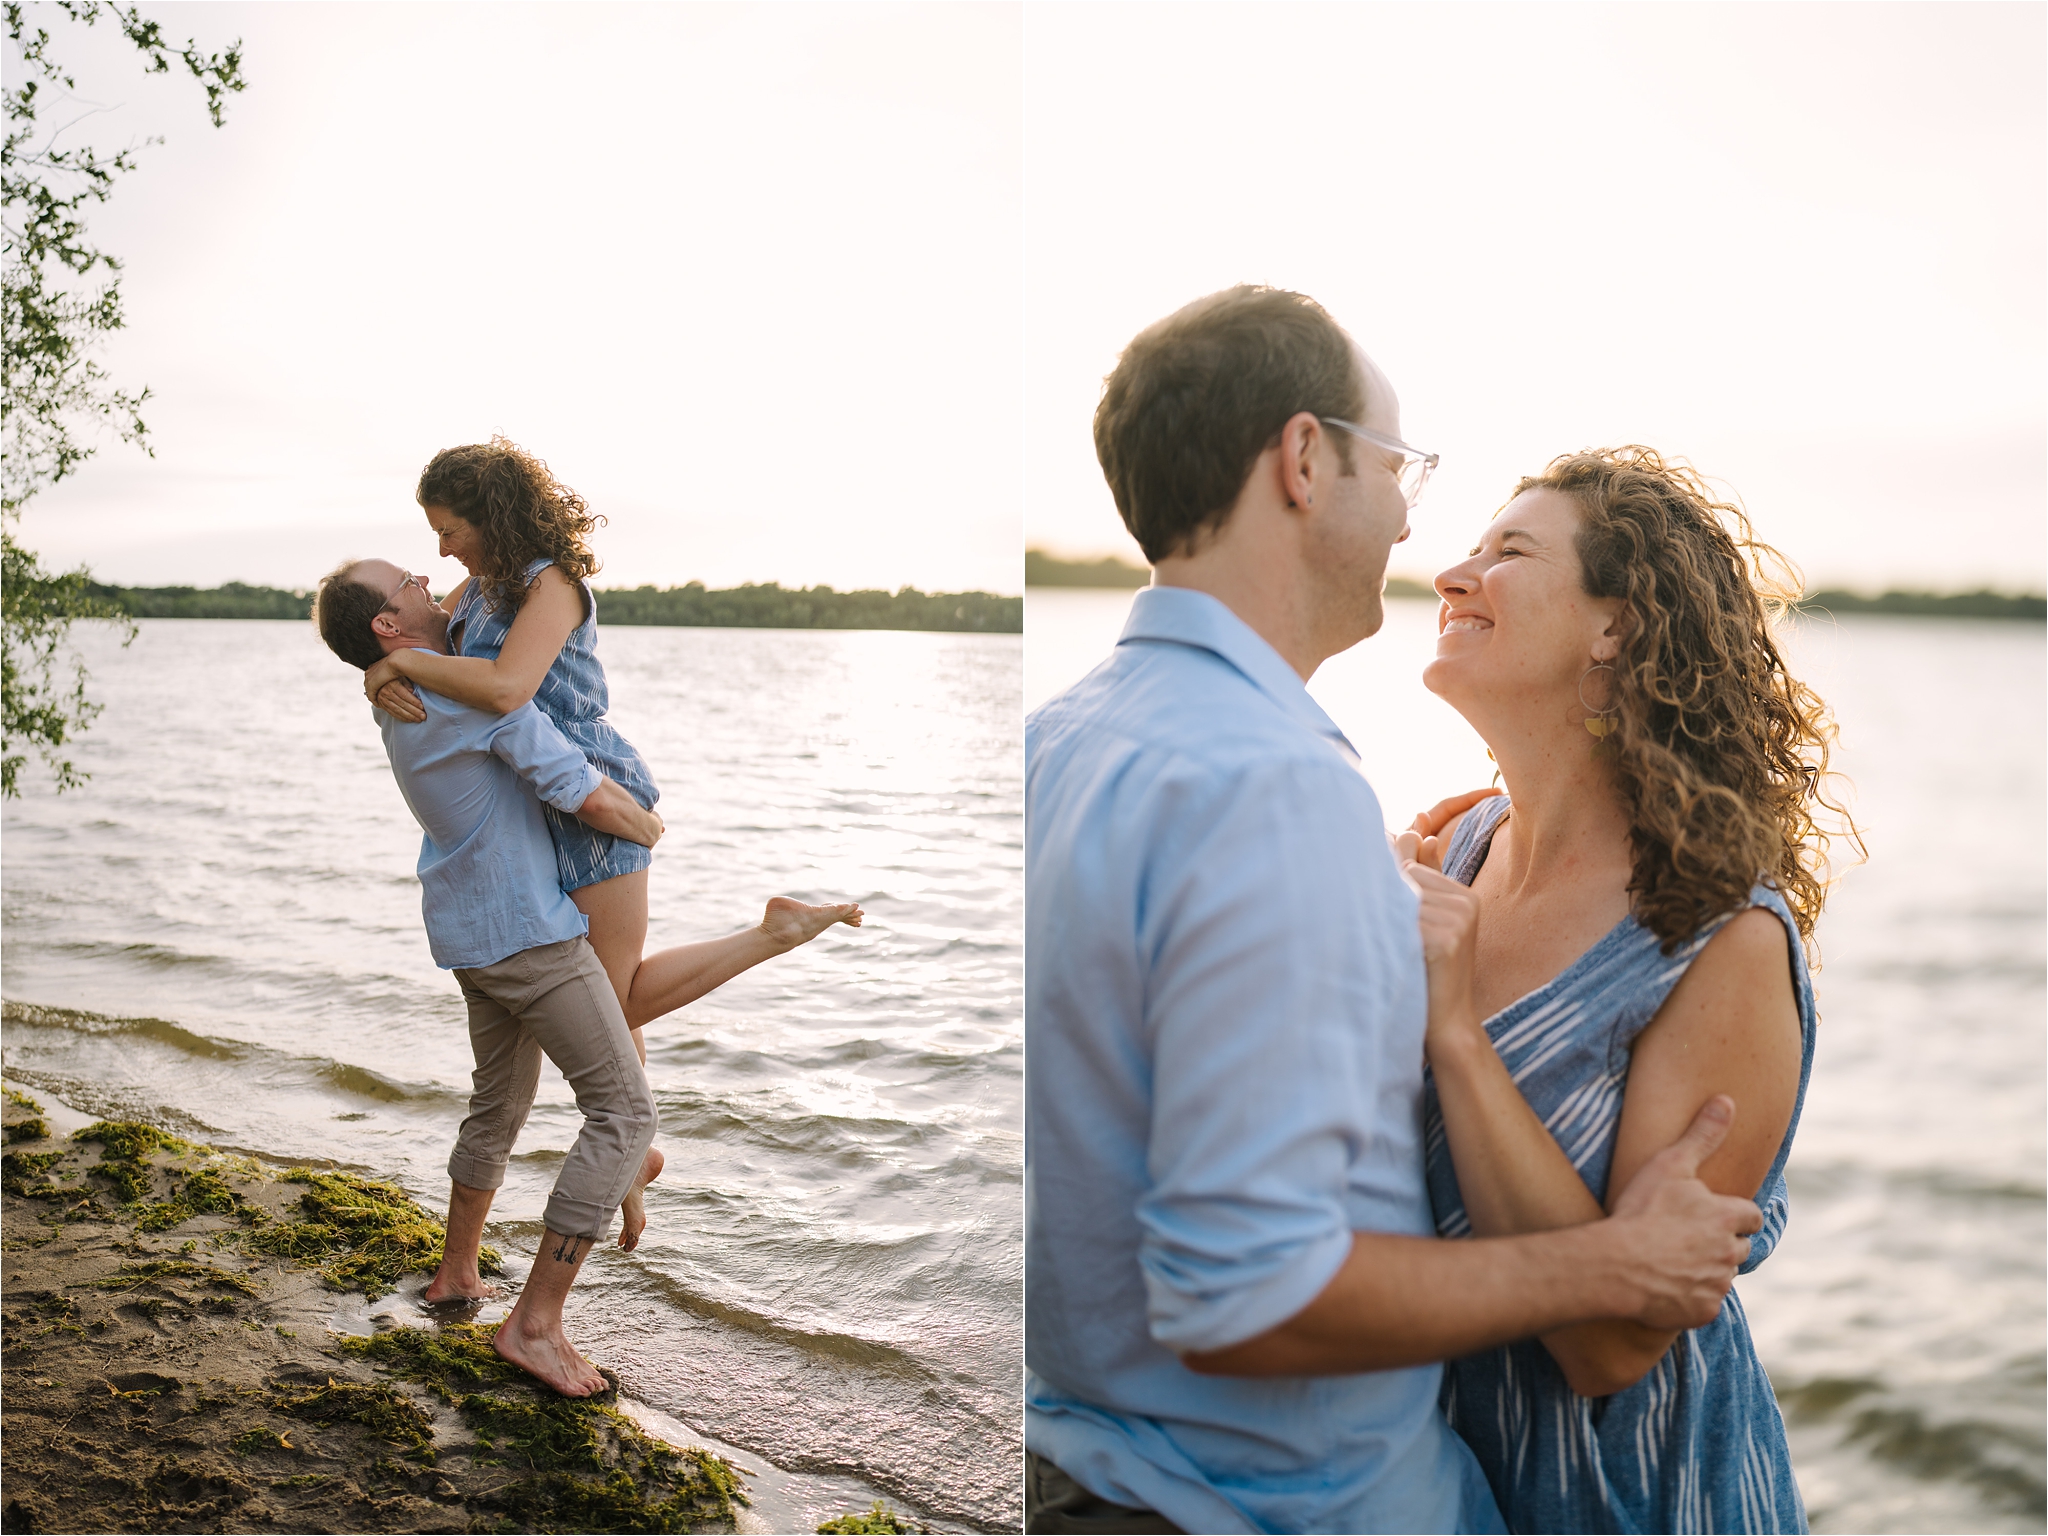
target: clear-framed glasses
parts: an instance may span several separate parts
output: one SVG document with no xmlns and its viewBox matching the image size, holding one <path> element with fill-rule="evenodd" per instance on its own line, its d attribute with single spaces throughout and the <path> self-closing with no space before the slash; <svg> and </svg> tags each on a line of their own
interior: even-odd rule
<svg viewBox="0 0 2048 1536">
<path fill-rule="evenodd" d="M 1341 429 L 1365 441 L 1402 457 L 1402 461 L 1396 473 L 1397 481 L 1406 499 L 1406 506 L 1411 509 L 1416 505 L 1431 474 L 1439 461 L 1439 454 L 1424 453 L 1388 435 L 1376 432 L 1346 420 L 1329 417 L 1318 417 L 1324 423 Z"/>
<path fill-rule="evenodd" d="M 402 573 L 402 579 L 387 601 L 387 606 L 396 601 L 400 593 L 408 586 L 415 586 L 429 602 L 433 601 L 426 579 L 408 571 Z"/>
</svg>

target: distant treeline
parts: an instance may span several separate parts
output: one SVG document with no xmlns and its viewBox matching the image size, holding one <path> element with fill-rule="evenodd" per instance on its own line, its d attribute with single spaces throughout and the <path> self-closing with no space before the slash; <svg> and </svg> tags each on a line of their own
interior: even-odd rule
<svg viewBox="0 0 2048 1536">
<path fill-rule="evenodd" d="M 1939 593 L 1892 590 L 1875 597 L 1834 589 L 1825 589 L 1809 593 L 1798 605 L 1804 611 L 2033 620 L 2048 618 L 2048 598 L 2030 594 L 2012 595 L 1983 590 L 1965 593 Z M 1026 587 L 1133 589 L 1147 585 L 1150 572 L 1110 556 L 1091 562 L 1063 561 L 1038 550 L 1027 550 L 1025 559 Z M 1384 588 L 1389 597 L 1430 598 L 1436 595 L 1428 584 L 1402 577 L 1389 577 Z"/>
<path fill-rule="evenodd" d="M 828 586 L 786 590 L 774 582 L 714 590 L 696 582 L 676 588 L 597 589 L 598 621 L 617 625 L 910 630 L 964 632 L 1019 633 L 1022 629 L 1022 599 L 978 592 L 930 594 L 908 586 L 895 593 L 873 590 L 838 592 Z M 89 591 L 138 618 L 303 619 L 310 615 L 311 594 L 232 582 L 217 588 L 125 588 L 92 583 Z"/>
<path fill-rule="evenodd" d="M 1038 549 L 1027 549 L 1025 556 L 1025 586 L 1124 589 L 1134 589 L 1146 586 L 1150 579 L 1150 570 L 1129 565 L 1113 556 L 1106 556 L 1095 562 L 1079 562 L 1060 560 Z"/>
<path fill-rule="evenodd" d="M 696 581 L 681 587 L 596 590 L 599 623 L 720 627 L 917 630 L 959 632 L 1022 633 L 1023 599 L 979 592 L 927 593 L 907 586 L 894 593 L 877 590 L 839 592 L 828 586 L 784 590 L 778 583 L 748 584 L 729 589 L 709 589 Z"/>
<path fill-rule="evenodd" d="M 254 619 L 304 619 L 310 616 L 311 594 L 233 582 L 208 590 L 190 587 L 124 588 L 95 583 L 88 584 L 88 592 L 136 617 L 163 618 Z"/>
<path fill-rule="evenodd" d="M 1056 587 L 1112 589 L 1138 589 L 1150 584 L 1150 571 L 1108 556 L 1092 562 L 1062 561 L 1038 549 L 1029 549 L 1025 556 L 1026 587 Z M 1390 577 L 1384 591 L 1394 597 L 1433 597 L 1433 590 L 1425 584 L 1400 577 Z"/>
<path fill-rule="evenodd" d="M 1802 611 L 1824 610 L 1835 613 L 1868 613 L 1975 618 L 1991 618 L 2041 621 L 2048 618 L 2048 598 L 2033 594 L 2010 595 L 1984 590 L 1962 593 L 1938 593 L 1891 590 L 1875 597 L 1826 588 L 1806 595 L 1799 605 Z"/>
</svg>

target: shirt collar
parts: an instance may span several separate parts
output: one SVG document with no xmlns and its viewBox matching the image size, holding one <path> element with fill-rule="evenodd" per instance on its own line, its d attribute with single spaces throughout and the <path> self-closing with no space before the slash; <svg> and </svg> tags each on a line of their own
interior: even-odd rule
<svg viewBox="0 0 2048 1536">
<path fill-rule="evenodd" d="M 1139 640 L 1162 641 L 1208 650 L 1233 667 L 1292 718 L 1338 744 L 1355 763 L 1360 758 L 1354 746 L 1307 691 L 1301 677 L 1272 646 L 1219 599 L 1191 588 L 1153 586 L 1138 590 L 1118 644 Z"/>
</svg>

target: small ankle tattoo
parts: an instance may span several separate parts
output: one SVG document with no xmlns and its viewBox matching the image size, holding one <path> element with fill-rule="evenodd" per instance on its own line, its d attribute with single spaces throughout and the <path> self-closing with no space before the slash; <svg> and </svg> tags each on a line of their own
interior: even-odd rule
<svg viewBox="0 0 2048 1536">
<path fill-rule="evenodd" d="M 569 1263 L 578 1262 L 582 1256 L 584 1239 L 577 1237 L 565 1237 L 555 1250 L 553 1256 L 557 1261 Z"/>
</svg>

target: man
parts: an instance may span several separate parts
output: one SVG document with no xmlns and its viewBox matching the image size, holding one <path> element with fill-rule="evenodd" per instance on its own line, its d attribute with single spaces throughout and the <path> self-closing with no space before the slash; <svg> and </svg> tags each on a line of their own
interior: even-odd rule
<svg viewBox="0 0 2048 1536">
<path fill-rule="evenodd" d="M 1568 1231 L 1457 1243 L 1435 1241 L 1424 1184 L 1419 1106 L 1426 992 L 1414 897 L 1400 877 L 1353 749 L 1302 686 L 1322 662 L 1379 629 L 1385 564 L 1432 460 L 1403 445 L 1393 388 L 1320 306 L 1297 294 L 1243 286 L 1198 301 L 1139 335 L 1110 376 L 1094 423 L 1098 453 L 1120 512 L 1155 569 L 1110 660 L 1027 722 L 1027 1530 L 1040 1531 L 1431 1531 L 1503 1529 L 1479 1468 L 1436 1410 L 1440 1360 L 1573 1322 L 1627 1316 L 1660 1328 L 1699 1326 L 1715 1313 L 1760 1217 L 1752 1204 L 1715 1197 L 1691 1174 L 1724 1133 L 1732 1106 L 1719 1099 L 1631 1185 L 1608 1220 Z"/>
<path fill-rule="evenodd" d="M 568 1396 L 587 1396 L 608 1384 L 563 1334 L 562 1306 L 591 1246 L 603 1240 L 622 1201 L 659 1172 L 655 1106 L 612 983 L 586 938 L 587 921 L 561 889 L 541 801 L 606 832 L 652 847 L 663 832 L 660 820 L 598 771 L 531 702 L 500 716 L 421 691 L 427 719 L 408 725 L 376 711 L 393 774 L 424 835 L 419 865 L 423 913 L 435 963 L 455 971 L 467 1003 L 476 1066 L 472 1099 L 449 1164 L 452 1187 L 443 1262 L 425 1292 L 428 1303 L 477 1299 L 490 1293 L 476 1269 L 483 1225 L 533 1098 L 543 1053 L 569 1081 L 585 1119 L 545 1207 L 545 1235 L 521 1295 L 495 1336 L 496 1352 Z M 419 579 L 384 561 L 346 562 L 321 583 L 314 610 L 321 636 L 340 658 L 363 670 L 400 647 L 447 650 L 447 617 Z M 860 922 L 858 906 L 810 907 L 781 902 L 789 931 L 779 938 L 760 928 L 688 947 L 695 996 L 814 935 L 834 921 Z"/>
</svg>

